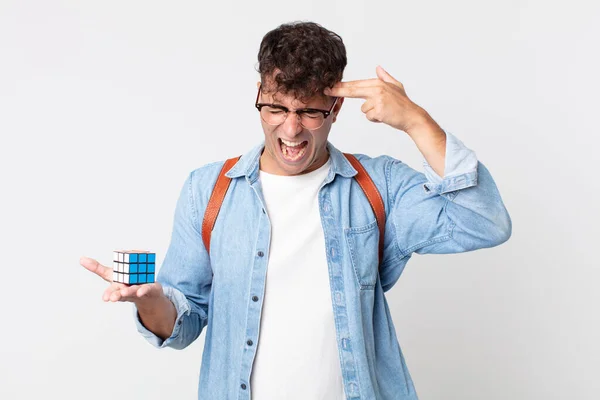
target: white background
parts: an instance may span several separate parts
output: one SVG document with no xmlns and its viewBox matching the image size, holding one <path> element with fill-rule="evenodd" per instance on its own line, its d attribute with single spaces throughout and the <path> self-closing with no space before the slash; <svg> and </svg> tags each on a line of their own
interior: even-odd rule
<svg viewBox="0 0 600 400">
<path fill-rule="evenodd" d="M 204 164 L 238 155 L 261 141 L 262 132 L 255 108 L 257 51 L 263 35 L 283 22 L 312 19 L 342 36 L 349 54 L 344 80 L 372 78 L 379 63 L 404 84 L 410 98 L 429 112 L 443 128 L 457 135 L 490 169 L 513 221 L 513 236 L 503 246 L 464 254 L 413 257 L 388 298 L 401 345 L 421 400 L 456 399 L 597 399 L 600 391 L 600 338 L 598 236 L 598 177 L 599 3 L 594 1 L 361 1 L 248 2 L 152 1 L 0 1 L 0 227 L 2 255 L 0 354 L 0 399 L 104 399 L 108 398 L 195 399 L 204 335 L 184 351 L 153 349 L 134 329 L 131 304 L 106 304 L 100 299 L 106 284 L 77 263 L 83 254 L 109 265 L 113 249 L 138 248 L 156 251 L 159 265 L 169 244 L 175 202 L 188 172 Z M 360 111 L 361 100 L 347 99 L 329 138 L 341 151 L 391 155 L 422 171 L 420 152 L 405 133 L 367 120 Z"/>
</svg>

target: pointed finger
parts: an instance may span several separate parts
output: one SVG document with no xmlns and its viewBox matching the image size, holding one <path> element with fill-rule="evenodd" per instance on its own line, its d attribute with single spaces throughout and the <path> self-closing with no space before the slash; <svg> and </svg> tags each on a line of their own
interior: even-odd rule
<svg viewBox="0 0 600 400">
<path fill-rule="evenodd" d="M 370 78 L 370 79 L 347 81 L 345 81 L 336 83 L 333 87 L 367 87 L 377 85 L 379 80 L 378 78 Z"/>
<path fill-rule="evenodd" d="M 371 87 L 376 86 L 382 84 L 378 78 L 373 78 L 371 79 L 340 82 L 336 83 L 332 88 L 324 88 L 324 95 L 334 96 L 336 95 L 332 93 L 332 89 L 344 88 L 359 87 Z"/>
<path fill-rule="evenodd" d="M 363 98 L 365 99 L 375 94 L 378 89 L 379 85 L 374 85 L 370 86 L 335 86 L 328 90 L 323 92 L 327 95 L 338 97 L 359 98 Z"/>
</svg>

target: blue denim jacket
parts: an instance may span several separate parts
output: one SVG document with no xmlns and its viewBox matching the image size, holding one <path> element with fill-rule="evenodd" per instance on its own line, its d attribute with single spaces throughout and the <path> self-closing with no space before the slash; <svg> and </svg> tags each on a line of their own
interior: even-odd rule
<svg viewBox="0 0 600 400">
<path fill-rule="evenodd" d="M 378 247 L 379 233 L 374 213 L 363 192 L 353 177 L 357 172 L 338 149 L 328 142 L 332 168 L 319 191 L 318 199 L 326 249 L 338 350 L 347 399 L 408 400 L 418 398 L 397 338 L 385 294 L 396 283 L 412 254 L 465 252 L 499 245 L 510 238 L 512 226 L 511 220 L 489 171 L 459 139 L 447 132 L 445 175 L 443 179 L 424 161 L 424 174 L 389 156 L 372 157 L 356 154 L 382 194 L 386 213 L 383 262 L 378 269 Z M 210 257 L 203 245 L 201 234 L 202 218 L 213 187 L 224 161 L 214 162 L 192 171 L 185 181 L 176 207 L 171 241 L 157 278 L 178 311 L 172 336 L 163 341 L 145 328 L 135 311 L 137 329 L 155 347 L 183 349 L 195 340 L 205 327 L 206 333 L 198 391 L 198 399 L 251 399 L 250 377 L 258 341 L 271 231 L 269 218 L 266 214 L 259 176 L 259 160 L 264 142 L 244 155 L 227 174 L 232 180 L 212 233 Z M 302 325 L 302 316 L 298 315 L 298 328 L 312 329 Z M 306 296 L 311 296 L 311 288 L 306 287 Z"/>
</svg>

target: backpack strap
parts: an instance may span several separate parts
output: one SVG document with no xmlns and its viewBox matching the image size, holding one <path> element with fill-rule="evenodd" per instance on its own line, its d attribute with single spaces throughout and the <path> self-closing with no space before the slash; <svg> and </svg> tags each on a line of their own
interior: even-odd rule
<svg viewBox="0 0 600 400">
<path fill-rule="evenodd" d="M 380 266 L 383 260 L 384 241 L 385 223 L 386 217 L 384 204 L 380 193 L 371 178 L 362 165 L 355 156 L 349 153 L 343 153 L 353 166 L 359 173 L 354 177 L 366 196 L 374 212 L 379 230 L 379 264 Z"/>
<path fill-rule="evenodd" d="M 352 165 L 359 173 L 354 177 L 366 196 L 374 212 L 379 230 L 379 265 L 383 260 L 385 221 L 386 218 L 384 204 L 381 196 L 376 186 L 362 165 L 355 156 L 349 153 L 343 153 Z M 221 170 L 206 208 L 202 225 L 202 238 L 206 249 L 210 253 L 210 243 L 211 233 L 220 210 L 223 201 L 232 179 L 224 176 L 235 164 L 241 156 L 226 160 Z"/>
<path fill-rule="evenodd" d="M 206 249 L 210 254 L 210 245 L 211 233 L 220 210 L 223 201 L 232 179 L 224 175 L 234 166 L 241 156 L 240 156 L 226 160 L 220 172 L 207 205 L 202 224 L 202 238 Z"/>
</svg>

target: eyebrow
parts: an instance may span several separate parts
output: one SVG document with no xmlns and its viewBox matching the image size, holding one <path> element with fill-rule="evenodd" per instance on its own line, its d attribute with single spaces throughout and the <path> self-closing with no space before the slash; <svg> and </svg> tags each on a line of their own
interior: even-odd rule
<svg viewBox="0 0 600 400">
<path fill-rule="evenodd" d="M 323 111 L 324 109 L 317 108 L 313 107 L 305 107 L 296 109 L 298 111 L 306 110 Z M 289 108 L 281 104 L 277 103 L 262 103 L 264 104 L 268 104 L 275 107 L 280 108 L 282 108 L 289 111 Z"/>
</svg>

